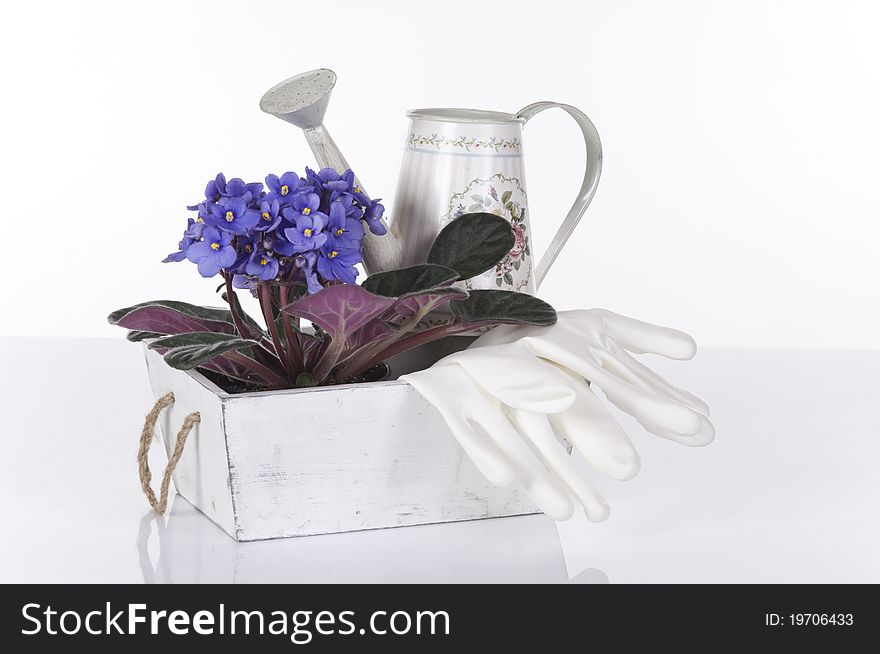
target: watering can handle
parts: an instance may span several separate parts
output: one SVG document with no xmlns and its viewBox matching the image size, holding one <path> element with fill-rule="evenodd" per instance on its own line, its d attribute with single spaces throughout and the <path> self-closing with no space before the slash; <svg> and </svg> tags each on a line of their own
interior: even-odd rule
<svg viewBox="0 0 880 654">
<path fill-rule="evenodd" d="M 595 193 L 600 177 L 602 165 L 602 150 L 599 135 L 591 120 L 581 111 L 570 105 L 546 101 L 532 104 L 523 108 L 515 115 L 525 123 L 537 114 L 549 108 L 561 108 L 574 118 L 583 133 L 587 153 L 586 169 L 582 185 L 575 201 L 544 254 L 538 263 L 536 269 L 536 288 L 539 288 L 545 276 L 569 238 L 588 207 Z"/>
</svg>

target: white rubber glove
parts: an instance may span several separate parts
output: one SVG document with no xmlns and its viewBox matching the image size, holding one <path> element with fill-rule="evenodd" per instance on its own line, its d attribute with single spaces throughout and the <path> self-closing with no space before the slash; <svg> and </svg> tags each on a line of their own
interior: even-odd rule
<svg viewBox="0 0 880 654">
<path fill-rule="evenodd" d="M 652 352 L 676 359 L 690 359 L 697 351 L 693 340 L 682 332 L 623 317 L 601 309 L 560 312 L 557 324 L 550 327 L 500 326 L 479 338 L 468 350 L 448 356 L 429 369 L 401 377 L 410 383 L 437 408 L 467 453 L 491 482 L 501 485 L 518 478 L 538 508 L 559 521 L 572 516 L 571 494 L 582 504 L 589 520 L 605 520 L 611 509 L 591 483 L 575 468 L 557 435 L 564 437 L 594 468 L 616 479 L 629 479 L 639 471 L 639 458 L 631 442 L 600 402 L 585 379 L 603 390 L 609 401 L 636 418 L 648 431 L 683 444 L 700 447 L 714 440 L 714 429 L 708 419 L 708 406 L 697 397 L 668 383 L 626 352 Z"/>
</svg>

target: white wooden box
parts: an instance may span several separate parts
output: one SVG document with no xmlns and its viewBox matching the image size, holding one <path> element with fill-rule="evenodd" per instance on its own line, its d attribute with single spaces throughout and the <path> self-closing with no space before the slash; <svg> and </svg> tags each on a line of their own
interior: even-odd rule
<svg viewBox="0 0 880 654">
<path fill-rule="evenodd" d="M 159 354 L 147 348 L 146 359 L 155 399 L 172 390 L 176 402 L 161 415 L 159 425 L 167 453 L 172 451 L 177 431 L 187 414 L 198 410 L 202 419 L 191 434 L 172 478 L 177 491 L 236 540 L 245 541 L 477 519 L 535 513 L 536 509 L 519 487 L 496 488 L 487 482 L 464 453 L 435 409 L 407 383 L 395 380 L 364 384 L 229 395 L 197 371 L 185 372 L 170 368 Z"/>
</svg>

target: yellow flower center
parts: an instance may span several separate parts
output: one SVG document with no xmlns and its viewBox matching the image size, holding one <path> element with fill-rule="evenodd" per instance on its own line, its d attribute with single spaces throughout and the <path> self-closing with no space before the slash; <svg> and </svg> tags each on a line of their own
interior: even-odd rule
<svg viewBox="0 0 880 654">
<path fill-rule="evenodd" d="M 330 258 L 334 258 L 338 256 L 338 251 L 334 250 L 327 255 L 329 259 Z"/>
<path fill-rule="evenodd" d="M 212 250 L 216 250 L 215 251 L 220 249 L 220 244 L 216 242 L 212 242 L 210 246 Z"/>
<path fill-rule="evenodd" d="M 245 252 L 247 253 L 251 253 L 253 249 L 251 245 L 250 244 L 246 244 L 244 247 Z"/>
<path fill-rule="evenodd" d="M 266 221 L 271 221 L 271 215 L 267 212 L 263 212 L 261 215 L 262 218 Z"/>
<path fill-rule="evenodd" d="M 306 237 L 311 237 L 313 233 L 313 230 L 310 228 L 306 228 L 303 232 Z"/>
<path fill-rule="evenodd" d="M 353 191 L 356 193 L 360 193 L 361 191 L 360 187 L 358 186 L 354 186 Z"/>
<path fill-rule="evenodd" d="M 260 263 L 260 264 L 264 266 L 267 265 L 268 261 L 266 258 L 261 258 Z"/>
<path fill-rule="evenodd" d="M 345 231 L 345 229 L 343 228 L 338 228 L 335 233 L 336 233 L 337 236 L 341 236 Z"/>
<path fill-rule="evenodd" d="M 288 185 L 282 185 L 281 188 L 281 196 L 285 196 L 289 193 L 289 189 Z"/>
<path fill-rule="evenodd" d="M 231 211 L 227 211 L 225 215 L 225 220 L 228 222 L 232 222 L 234 219 L 234 213 Z"/>
<path fill-rule="evenodd" d="M 203 220 L 200 216 L 196 218 L 196 222 L 198 223 L 202 223 L 203 221 Z"/>
<path fill-rule="evenodd" d="M 308 207 L 306 207 L 302 210 L 302 214 L 308 216 L 306 215 L 311 215 L 309 214 L 313 211 Z"/>
</svg>

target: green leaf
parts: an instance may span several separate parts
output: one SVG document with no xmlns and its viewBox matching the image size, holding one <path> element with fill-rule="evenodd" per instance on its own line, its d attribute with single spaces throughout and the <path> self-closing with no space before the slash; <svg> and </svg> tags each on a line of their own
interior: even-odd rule
<svg viewBox="0 0 880 654">
<path fill-rule="evenodd" d="M 505 272 L 503 276 L 504 282 L 510 286 L 514 286 L 514 281 L 511 274 L 509 272 Z"/>
<path fill-rule="evenodd" d="M 295 383 L 297 387 L 312 387 L 317 385 L 318 381 L 314 379 L 310 373 L 306 372 L 301 372 L 296 378 Z"/>
<path fill-rule="evenodd" d="M 502 205 L 507 205 L 512 195 L 512 193 L 510 190 L 506 191 L 502 194 L 501 201 Z"/>
<path fill-rule="evenodd" d="M 139 342 L 148 339 L 165 336 L 165 334 L 154 332 L 139 330 L 130 330 L 126 336 L 127 340 L 133 342 Z"/>
<path fill-rule="evenodd" d="M 400 269 L 377 273 L 367 277 L 362 284 L 363 288 L 373 294 L 385 297 L 398 297 L 405 294 L 422 291 L 439 286 L 449 284 L 457 280 L 459 276 L 455 270 L 444 265 L 430 264 L 420 264 Z"/>
<path fill-rule="evenodd" d="M 435 240 L 428 255 L 428 262 L 450 268 L 458 272 L 461 279 L 469 279 L 486 271 L 494 266 L 514 247 L 515 239 L 510 225 L 504 218 L 488 213 L 471 213 L 462 216 L 454 220 L 442 230 Z"/>
<path fill-rule="evenodd" d="M 171 367 L 182 370 L 189 370 L 229 351 L 242 349 L 255 345 L 256 341 L 239 338 L 233 335 L 210 332 L 192 332 L 158 339 L 149 345 L 151 349 L 168 349 L 164 356 L 165 360 Z"/>
<path fill-rule="evenodd" d="M 475 290 L 470 292 L 468 298 L 451 302 L 450 307 L 453 314 L 466 322 L 486 322 L 539 325 L 553 325 L 556 321 L 556 313 L 552 306 L 532 295 L 504 290 Z"/>
</svg>

